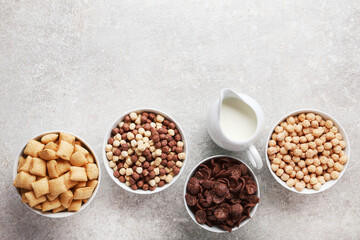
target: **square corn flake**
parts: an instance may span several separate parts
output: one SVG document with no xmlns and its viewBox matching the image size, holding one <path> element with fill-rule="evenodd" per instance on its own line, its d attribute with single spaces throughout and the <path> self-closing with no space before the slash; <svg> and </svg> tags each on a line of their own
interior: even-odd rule
<svg viewBox="0 0 360 240">
<path fill-rule="evenodd" d="M 45 163 L 47 164 L 47 168 L 48 174 L 50 178 L 55 178 L 59 177 L 57 170 L 57 162 L 56 160 L 52 160 Z"/>
<path fill-rule="evenodd" d="M 94 189 L 90 187 L 86 187 L 84 188 L 80 188 L 76 189 L 76 190 L 74 194 L 74 198 L 75 200 L 82 199 L 86 199 L 90 198 L 92 194 Z"/>
<path fill-rule="evenodd" d="M 42 212 L 47 211 L 57 208 L 61 206 L 60 200 L 57 198 L 51 201 L 46 201 L 42 203 Z"/>
<path fill-rule="evenodd" d="M 53 142 L 50 142 L 46 144 L 44 148 L 45 149 L 50 149 L 56 152 L 58 151 L 58 144 L 57 144 Z"/>
<path fill-rule="evenodd" d="M 82 201 L 80 200 L 73 200 L 71 203 L 71 204 L 68 209 L 68 211 L 75 212 L 79 211 L 81 207 L 82 203 Z"/>
<path fill-rule="evenodd" d="M 67 189 L 64 181 L 64 177 L 62 175 L 61 177 L 57 177 L 59 178 L 49 180 L 49 186 L 50 194 L 53 195 L 57 195 L 62 193 L 66 191 L 67 191 Z"/>
<path fill-rule="evenodd" d="M 69 161 L 73 152 L 74 148 L 75 147 L 71 144 L 63 140 L 61 140 L 59 146 L 57 153 L 57 156 L 65 160 L 67 160 Z"/>
<path fill-rule="evenodd" d="M 35 158 L 35 156 L 32 160 L 32 162 L 30 168 L 30 173 L 36 175 L 36 176 L 45 177 L 46 175 L 46 162 L 43 160 L 39 158 Z"/>
<path fill-rule="evenodd" d="M 54 133 L 52 134 L 48 134 L 44 135 L 41 139 L 41 142 L 44 144 L 48 144 L 50 142 L 55 142 L 58 138 L 59 135 Z"/>
<path fill-rule="evenodd" d="M 73 187 L 78 184 L 78 181 L 74 181 L 70 179 L 70 172 L 68 172 L 65 174 L 61 176 L 64 178 L 64 182 L 67 189 L 67 190 Z"/>
<path fill-rule="evenodd" d="M 99 170 L 96 164 L 92 163 L 90 163 L 86 165 L 86 169 L 87 175 L 89 180 L 93 180 L 98 178 L 99 174 Z"/>
<path fill-rule="evenodd" d="M 73 192 L 70 190 L 67 191 L 63 193 L 59 195 L 61 196 L 59 198 L 62 205 L 63 206 L 67 208 L 69 208 L 74 197 Z"/>
<path fill-rule="evenodd" d="M 53 160 L 58 158 L 58 156 L 57 156 L 55 151 L 51 149 L 45 149 L 41 151 L 38 154 L 41 159 L 46 160 Z"/>
<path fill-rule="evenodd" d="M 40 142 L 39 142 L 35 140 L 31 139 L 26 146 L 24 152 L 24 154 L 29 155 L 33 157 L 38 157 L 38 153 L 43 149 L 45 145 Z"/>
<path fill-rule="evenodd" d="M 78 152 L 73 153 L 70 160 L 71 165 L 80 167 L 85 165 L 86 163 L 87 165 L 87 160 L 85 156 L 82 152 L 78 151 Z"/>
<path fill-rule="evenodd" d="M 13 183 L 14 186 L 18 188 L 29 190 L 32 190 L 31 182 L 32 183 L 36 181 L 36 176 L 35 176 L 23 171 L 19 172 L 21 173 L 18 173 Z"/>
<path fill-rule="evenodd" d="M 74 150 L 74 152 L 80 152 L 85 156 L 89 153 L 85 148 L 80 145 L 75 145 Z"/>
<path fill-rule="evenodd" d="M 72 166 L 70 168 L 70 179 L 73 181 L 88 181 L 86 171 L 84 167 L 80 167 Z"/>
<path fill-rule="evenodd" d="M 34 159 L 30 156 L 27 156 L 24 163 L 22 165 L 19 170 L 22 171 L 29 172 L 30 170 L 31 165 L 32 163 L 32 159 Z"/>
<path fill-rule="evenodd" d="M 34 207 L 34 206 L 46 201 L 46 197 L 44 195 L 38 198 L 37 199 L 33 191 L 28 191 L 30 192 L 25 193 L 25 196 L 28 201 L 28 203 L 30 207 Z"/>
<path fill-rule="evenodd" d="M 18 172 L 22 171 L 20 170 L 21 168 L 24 164 L 26 160 L 23 156 L 20 156 L 18 164 L 17 172 Z"/>
<path fill-rule="evenodd" d="M 71 163 L 70 165 L 69 161 L 61 160 L 57 160 L 56 171 L 57 169 L 57 174 L 60 176 L 65 173 L 69 171 L 70 169 Z"/>
<path fill-rule="evenodd" d="M 57 213 L 62 211 L 68 208 L 65 208 L 65 207 L 61 205 L 60 207 L 53 209 L 52 208 L 52 213 Z"/>
<path fill-rule="evenodd" d="M 61 141 L 65 141 L 72 145 L 76 144 L 75 143 L 75 136 L 72 135 L 67 133 L 61 132 L 59 138 L 60 143 Z"/>
<path fill-rule="evenodd" d="M 45 177 L 41 179 L 32 183 L 31 184 L 33 190 L 36 197 L 37 198 L 38 198 L 43 195 L 48 194 L 50 192 L 49 187 L 49 185 L 47 177 Z"/>
<path fill-rule="evenodd" d="M 90 180 L 89 182 L 88 180 L 86 187 L 90 187 L 95 188 L 97 186 L 98 182 L 97 180 Z"/>
</svg>

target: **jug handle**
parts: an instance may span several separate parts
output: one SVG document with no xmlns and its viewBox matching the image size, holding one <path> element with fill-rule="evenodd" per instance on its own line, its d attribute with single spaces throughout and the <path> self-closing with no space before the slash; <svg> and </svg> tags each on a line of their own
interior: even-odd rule
<svg viewBox="0 0 360 240">
<path fill-rule="evenodd" d="M 255 147 L 254 144 L 247 149 L 246 150 L 247 155 L 249 159 L 253 166 L 257 169 L 261 169 L 263 166 L 263 164 L 259 153 Z"/>
</svg>

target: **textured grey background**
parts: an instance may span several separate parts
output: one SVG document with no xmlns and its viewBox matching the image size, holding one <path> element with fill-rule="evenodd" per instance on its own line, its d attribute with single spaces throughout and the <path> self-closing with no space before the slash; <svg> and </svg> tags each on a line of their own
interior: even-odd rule
<svg viewBox="0 0 360 240">
<path fill-rule="evenodd" d="M 111 239 L 119 238 L 144 239 L 205 239 L 209 238 L 270 239 L 303 239 L 307 237 L 315 239 L 360 239 L 359 147 L 360 129 L 359 119 L 360 1 L 265 1 L 162 0 L 136 1 L 70 1 L 0 0 L 0 158 L 0 198 L 0 239 L 52 239 L 56 238 Z M 220 235 L 205 231 L 192 222 L 185 209 L 182 198 L 185 178 L 195 164 L 209 155 L 226 153 L 244 158 L 244 153 L 229 153 L 215 146 L 207 134 L 205 124 L 207 108 L 225 86 L 254 97 L 263 108 L 266 115 L 266 125 L 260 141 L 256 144 L 263 158 L 265 138 L 275 122 L 285 114 L 296 109 L 308 107 L 317 108 L 329 113 L 340 121 L 348 133 L 352 146 L 351 160 L 345 175 L 331 190 L 312 196 L 302 196 L 283 189 L 272 177 L 266 168 L 256 172 L 261 185 L 261 203 L 255 216 L 244 228 L 230 234 Z M 159 108 L 174 116 L 183 127 L 187 135 L 191 155 L 183 175 L 170 189 L 152 196 L 139 196 L 130 194 L 117 187 L 104 170 L 100 190 L 91 205 L 83 212 L 67 219 L 48 219 L 30 212 L 20 202 L 11 183 L 13 163 L 17 154 L 30 137 L 47 130 L 61 129 L 73 132 L 83 137 L 95 149 L 101 161 L 102 143 L 106 130 L 115 118 L 128 109 L 144 106 Z"/>
</svg>

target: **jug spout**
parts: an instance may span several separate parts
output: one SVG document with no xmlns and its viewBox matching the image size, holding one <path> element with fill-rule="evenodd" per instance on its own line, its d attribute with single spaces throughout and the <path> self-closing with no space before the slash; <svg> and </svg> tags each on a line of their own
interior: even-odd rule
<svg viewBox="0 0 360 240">
<path fill-rule="evenodd" d="M 220 117 L 220 112 L 222 105 L 223 101 L 228 98 L 235 98 L 247 105 L 256 113 L 257 117 L 257 119 L 263 119 L 264 117 L 263 111 L 260 106 L 254 99 L 247 95 L 246 94 L 238 93 L 229 88 L 225 88 L 220 91 L 220 97 L 219 112 L 218 112 Z"/>
<path fill-rule="evenodd" d="M 220 103 L 222 103 L 225 98 L 231 97 L 236 98 L 240 98 L 239 94 L 229 88 L 223 88 L 220 92 Z M 220 106 L 221 108 L 221 105 Z"/>
</svg>

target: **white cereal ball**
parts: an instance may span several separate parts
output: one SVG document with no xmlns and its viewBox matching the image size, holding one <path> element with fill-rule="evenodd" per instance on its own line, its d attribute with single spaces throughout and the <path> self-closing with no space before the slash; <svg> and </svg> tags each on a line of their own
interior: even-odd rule
<svg viewBox="0 0 360 240">
<path fill-rule="evenodd" d="M 126 169 L 125 168 L 121 168 L 119 171 L 120 175 L 125 175 L 126 173 Z"/>
<path fill-rule="evenodd" d="M 130 141 L 134 139 L 134 134 L 132 132 L 128 132 L 127 135 L 127 139 Z"/>
<path fill-rule="evenodd" d="M 116 165 L 113 161 L 109 161 L 109 166 L 110 168 L 114 168 Z"/>
<path fill-rule="evenodd" d="M 112 151 L 113 147 L 111 144 L 107 144 L 105 148 L 106 152 L 108 152 Z"/>
<path fill-rule="evenodd" d="M 132 130 L 134 130 L 136 126 L 136 124 L 134 123 L 130 123 L 129 125 L 129 129 Z"/>
<path fill-rule="evenodd" d="M 180 168 L 183 166 L 183 162 L 181 161 L 176 161 L 176 166 Z"/>
<path fill-rule="evenodd" d="M 140 116 L 135 120 L 135 124 L 141 124 L 141 120 Z"/>
<path fill-rule="evenodd" d="M 116 140 L 120 140 L 118 141 L 122 140 L 120 133 L 119 133 L 115 135 L 114 138 Z"/>
<path fill-rule="evenodd" d="M 130 118 L 133 122 L 134 121 L 138 118 L 138 116 L 135 112 L 131 112 L 133 113 L 130 113 Z"/>
<path fill-rule="evenodd" d="M 113 156 L 113 152 L 109 151 L 111 152 L 107 152 L 106 155 L 108 160 L 112 160 Z"/>
<path fill-rule="evenodd" d="M 119 140 L 115 140 L 113 143 L 113 146 L 117 148 L 118 147 L 120 146 L 120 141 Z"/>
<path fill-rule="evenodd" d="M 145 129 L 141 127 L 141 128 L 138 129 L 138 133 L 142 135 L 146 134 L 145 133 Z"/>
<path fill-rule="evenodd" d="M 160 149 L 156 149 L 155 152 L 156 156 L 161 156 L 162 152 L 162 150 Z"/>
<path fill-rule="evenodd" d="M 161 115 L 157 115 L 155 119 L 156 122 L 161 123 L 163 122 L 165 118 Z"/>
<path fill-rule="evenodd" d="M 186 156 L 187 155 L 183 152 L 178 154 L 178 159 L 180 160 L 184 160 Z"/>
<path fill-rule="evenodd" d="M 128 156 L 128 152 L 126 151 L 122 151 L 121 154 L 122 157 L 126 158 Z"/>
<path fill-rule="evenodd" d="M 165 177 L 165 181 L 168 183 L 169 183 L 173 180 L 173 176 L 169 174 Z"/>
<path fill-rule="evenodd" d="M 139 132 L 135 137 L 136 140 L 138 141 L 142 139 L 143 137 Z"/>
<path fill-rule="evenodd" d="M 146 147 L 145 144 L 141 144 L 143 145 L 138 145 L 137 150 L 141 152 L 145 151 Z"/>
<path fill-rule="evenodd" d="M 131 141 L 131 147 L 135 148 L 137 146 L 138 142 L 134 139 L 132 140 Z"/>
<path fill-rule="evenodd" d="M 137 173 L 140 174 L 141 174 L 143 170 L 142 167 L 138 167 L 136 170 Z"/>
<path fill-rule="evenodd" d="M 127 168 L 126 171 L 126 175 L 129 176 L 133 174 L 133 169 L 131 168 Z"/>
<path fill-rule="evenodd" d="M 149 182 L 149 185 L 153 187 L 154 186 L 156 185 L 156 181 L 153 179 L 152 178 Z"/>
</svg>

